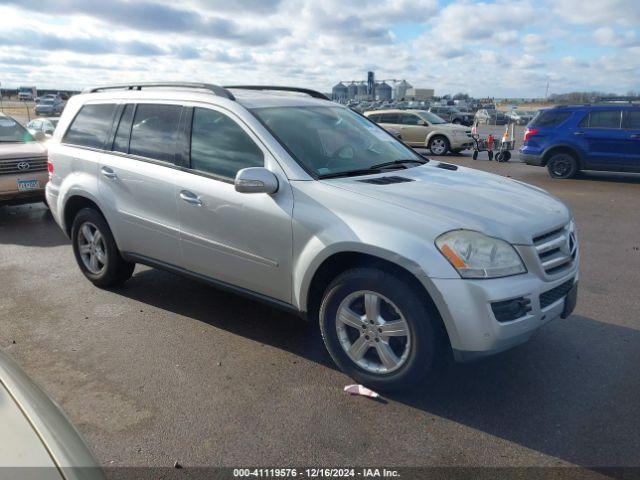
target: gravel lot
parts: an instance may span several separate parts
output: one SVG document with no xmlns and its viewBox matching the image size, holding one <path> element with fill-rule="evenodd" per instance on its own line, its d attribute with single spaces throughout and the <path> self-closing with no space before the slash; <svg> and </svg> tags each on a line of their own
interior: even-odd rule
<svg viewBox="0 0 640 480">
<path fill-rule="evenodd" d="M 78 271 L 68 242 L 42 204 L 0 208 L 0 347 L 12 355 L 66 410 L 104 466 L 172 466 L 177 459 L 182 465 L 447 466 L 640 466 L 640 294 L 640 175 L 590 174 L 574 180 L 552 181 L 543 169 L 516 163 L 474 162 L 467 151 L 462 157 L 446 156 L 447 161 L 505 175 L 549 190 L 574 208 L 582 251 L 582 273 L 578 307 L 570 318 L 549 323 L 526 345 L 480 362 L 450 367 L 435 383 L 377 402 L 344 394 L 341 388 L 351 381 L 332 365 L 315 327 L 268 307 L 159 271 L 140 266 L 124 288 L 112 291 L 95 289 Z"/>
</svg>

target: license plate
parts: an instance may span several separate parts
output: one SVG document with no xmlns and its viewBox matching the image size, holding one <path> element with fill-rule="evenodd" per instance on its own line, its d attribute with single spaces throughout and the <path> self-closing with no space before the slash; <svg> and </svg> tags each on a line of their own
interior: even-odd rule
<svg viewBox="0 0 640 480">
<path fill-rule="evenodd" d="M 17 183 L 18 191 L 24 191 L 35 190 L 40 188 L 40 185 L 38 180 L 18 180 Z"/>
</svg>

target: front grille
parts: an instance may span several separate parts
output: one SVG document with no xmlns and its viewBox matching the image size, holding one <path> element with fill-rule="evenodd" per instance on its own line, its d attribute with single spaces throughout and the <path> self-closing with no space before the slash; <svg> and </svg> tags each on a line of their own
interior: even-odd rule
<svg viewBox="0 0 640 480">
<path fill-rule="evenodd" d="M 574 282 L 574 279 L 571 279 L 558 286 L 541 294 L 539 298 L 540 304 L 540 308 L 543 309 L 557 301 L 567 295 L 573 286 Z"/>
<path fill-rule="evenodd" d="M 578 247 L 575 230 L 572 222 L 565 226 L 539 235 L 533 238 L 533 244 L 535 248 L 542 267 L 547 275 L 552 275 L 560 273 L 571 268 L 576 259 Z"/>
<path fill-rule="evenodd" d="M 31 158 L 6 159 L 0 160 L 0 175 L 7 174 L 27 174 L 33 172 L 47 171 L 47 157 L 33 157 Z"/>
</svg>

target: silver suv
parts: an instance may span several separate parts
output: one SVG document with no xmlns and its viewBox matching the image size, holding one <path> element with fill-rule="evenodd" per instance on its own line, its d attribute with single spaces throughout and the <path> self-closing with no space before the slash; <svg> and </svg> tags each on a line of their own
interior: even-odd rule
<svg viewBox="0 0 640 480">
<path fill-rule="evenodd" d="M 502 177 L 423 158 L 373 122 L 311 90 L 282 87 L 219 87 L 208 84 L 166 84 L 97 87 L 71 99 L 49 144 L 50 180 L 45 191 L 55 219 L 70 237 L 79 268 L 98 287 L 113 287 L 128 280 L 137 262 L 176 272 L 273 304 L 319 322 L 326 347 L 339 367 L 358 382 L 383 390 L 412 387 L 451 352 L 458 362 L 495 353 L 524 342 L 545 322 L 569 315 L 576 304 L 579 259 L 575 227 L 569 208 L 543 190 Z"/>
</svg>

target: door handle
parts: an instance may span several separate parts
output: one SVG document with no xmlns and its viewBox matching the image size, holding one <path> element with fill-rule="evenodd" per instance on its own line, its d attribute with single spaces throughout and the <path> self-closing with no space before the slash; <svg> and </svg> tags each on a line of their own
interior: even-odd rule
<svg viewBox="0 0 640 480">
<path fill-rule="evenodd" d="M 192 205 L 197 206 L 202 206 L 202 202 L 198 196 L 191 192 L 186 190 L 182 190 L 180 193 L 180 198 L 186 202 Z"/>
<path fill-rule="evenodd" d="M 573 133 L 575 134 L 573 135 L 580 136 L 584 135 L 584 132 L 578 131 Z"/>
<path fill-rule="evenodd" d="M 111 168 L 104 166 L 101 169 L 101 174 L 110 179 L 116 179 L 117 177 L 117 175 Z"/>
</svg>

